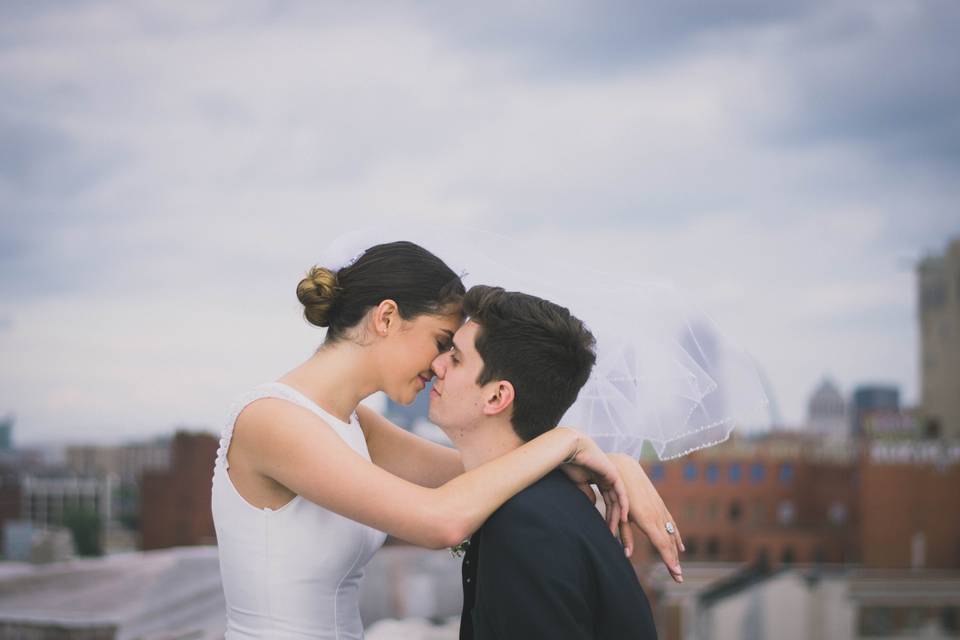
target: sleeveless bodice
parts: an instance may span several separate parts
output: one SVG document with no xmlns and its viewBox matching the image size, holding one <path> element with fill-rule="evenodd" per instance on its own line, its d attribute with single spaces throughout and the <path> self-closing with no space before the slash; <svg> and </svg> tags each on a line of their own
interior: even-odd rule
<svg viewBox="0 0 960 640">
<path fill-rule="evenodd" d="M 283 507 L 274 510 L 254 507 L 239 494 L 229 476 L 227 455 L 236 418 L 245 406 L 259 398 L 278 398 L 292 402 L 317 414 L 357 452 L 369 460 L 369 454 L 362 431 L 355 415 L 348 424 L 329 414 L 301 393 L 283 383 L 270 383 L 256 388 L 239 402 L 232 412 L 223 431 L 214 467 L 212 505 L 227 612 L 227 639 L 255 638 L 288 639 L 358 639 L 363 637 L 358 598 L 363 568 L 384 541 L 386 534 L 326 509 L 297 495 Z"/>
</svg>

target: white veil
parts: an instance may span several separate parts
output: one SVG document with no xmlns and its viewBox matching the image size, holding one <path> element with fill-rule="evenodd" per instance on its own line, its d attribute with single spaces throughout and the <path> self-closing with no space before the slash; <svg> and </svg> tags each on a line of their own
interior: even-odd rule
<svg viewBox="0 0 960 640">
<path fill-rule="evenodd" d="M 766 421 L 767 400 L 753 358 L 731 341 L 671 283 L 634 281 L 631 274 L 605 274 L 585 268 L 577 260 L 561 255 L 532 254 L 523 241 L 475 229 L 432 225 L 427 228 L 406 224 L 355 231 L 335 239 L 319 257 L 321 266 L 341 268 L 374 244 L 399 240 L 414 241 L 444 260 L 464 281 L 465 286 L 487 284 L 536 295 L 562 305 L 587 324 L 597 339 L 597 361 L 592 375 L 561 423 L 574 427 L 591 436 L 606 452 L 623 452 L 638 458 L 644 441 L 648 441 L 661 459 L 673 458 L 726 440 L 735 426 L 762 426 Z"/>
</svg>

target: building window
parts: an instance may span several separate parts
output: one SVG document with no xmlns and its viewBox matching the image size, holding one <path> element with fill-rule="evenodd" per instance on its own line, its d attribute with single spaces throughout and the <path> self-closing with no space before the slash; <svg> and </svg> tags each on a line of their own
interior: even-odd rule
<svg viewBox="0 0 960 640">
<path fill-rule="evenodd" d="M 663 464 L 656 464 L 651 468 L 651 472 L 650 474 L 651 480 L 655 482 L 663 480 L 665 476 L 665 470 Z"/>
<path fill-rule="evenodd" d="M 784 525 L 788 525 L 793 523 L 796 517 L 796 510 L 792 501 L 786 500 L 778 504 L 777 516 L 780 523 Z"/>
<path fill-rule="evenodd" d="M 903 629 L 909 631 L 916 632 L 921 631 L 928 618 L 928 609 L 917 607 L 907 607 L 904 613 L 903 620 Z"/>
<path fill-rule="evenodd" d="M 824 547 L 820 545 L 814 547 L 812 555 L 813 562 L 819 564 L 825 563 L 827 560 L 827 553 Z"/>
<path fill-rule="evenodd" d="M 795 553 L 792 547 L 788 546 L 782 549 L 781 556 L 781 562 L 784 564 L 792 564 L 795 560 Z"/>
<path fill-rule="evenodd" d="M 910 551 L 911 559 L 911 568 L 916 569 L 925 567 L 926 549 L 926 537 L 924 532 L 915 532 L 911 539 Z"/>
<path fill-rule="evenodd" d="M 921 310 L 926 311 L 938 309 L 944 306 L 947 298 L 947 289 L 946 282 L 939 279 L 935 281 L 926 283 L 921 286 L 920 296 Z"/>
<path fill-rule="evenodd" d="M 779 479 L 781 483 L 786 484 L 791 484 L 794 478 L 794 468 L 792 464 L 788 463 L 783 463 L 785 464 L 780 465 L 779 472 Z"/>
<path fill-rule="evenodd" d="M 699 550 L 698 545 L 698 538 L 690 538 L 684 540 L 684 545 L 686 550 L 684 553 L 684 559 L 695 559 L 697 556 Z M 656 553 L 659 554 L 659 551 Z"/>
<path fill-rule="evenodd" d="M 706 479 L 709 484 L 714 484 L 718 481 L 719 475 L 719 466 L 715 463 L 711 463 L 707 465 L 705 473 Z"/>
<path fill-rule="evenodd" d="M 758 548 L 755 558 L 755 564 L 762 566 L 767 566 L 769 563 L 769 553 L 766 547 L 762 546 Z"/>
<path fill-rule="evenodd" d="M 740 503 L 737 501 L 733 501 L 729 507 L 729 517 L 730 521 L 736 523 L 741 519 L 742 511 Z"/>
<path fill-rule="evenodd" d="M 715 559 L 719 555 L 720 547 L 719 540 L 715 537 L 709 537 L 706 546 L 706 554 L 708 559 Z"/>
<path fill-rule="evenodd" d="M 953 635 L 960 635 L 960 607 L 943 607 L 941 614 L 941 626 L 943 630 Z"/>
<path fill-rule="evenodd" d="M 755 463 L 751 465 L 750 474 L 750 479 L 752 483 L 757 484 L 764 480 L 765 472 L 764 466 L 760 463 Z"/>
<path fill-rule="evenodd" d="M 719 513 L 719 506 L 716 500 L 712 500 L 707 504 L 706 515 L 708 521 L 713 522 L 717 520 Z"/>
<path fill-rule="evenodd" d="M 892 612 L 891 608 L 874 606 L 875 607 L 862 607 L 859 612 L 858 621 L 858 636 L 883 636 L 892 635 L 894 629 Z"/>
<path fill-rule="evenodd" d="M 735 463 L 730 465 L 728 472 L 729 478 L 730 483 L 739 483 L 741 480 L 742 472 L 741 463 Z"/>
<path fill-rule="evenodd" d="M 30 499 L 31 507 L 31 518 L 35 524 L 46 524 L 47 520 L 46 506 L 39 494 L 33 494 Z"/>
<path fill-rule="evenodd" d="M 695 463 L 688 461 L 683 468 L 683 476 L 686 481 L 691 482 L 696 480 L 697 474 L 697 468 Z"/>
<path fill-rule="evenodd" d="M 847 519 L 847 508 L 842 502 L 834 502 L 830 507 L 828 511 L 828 518 L 830 522 L 835 525 L 841 525 L 845 523 Z"/>
</svg>

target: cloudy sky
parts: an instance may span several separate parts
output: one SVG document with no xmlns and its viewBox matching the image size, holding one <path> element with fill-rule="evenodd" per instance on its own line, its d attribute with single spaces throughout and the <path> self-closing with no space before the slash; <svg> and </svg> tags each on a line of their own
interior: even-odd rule
<svg viewBox="0 0 960 640">
<path fill-rule="evenodd" d="M 809 393 L 826 373 L 847 393 L 861 382 L 895 382 L 912 403 L 918 390 L 913 264 L 960 233 L 960 44 L 960 5 L 951 0 L 920 2 L 669 2 L 660 7 L 634 2 L 332 3 L 223 1 L 219 2 L 4 2 L 0 9 L 0 413 L 16 414 L 16 442 L 108 441 L 167 432 L 177 424 L 218 429 L 230 400 L 254 384 L 275 378 L 310 354 L 321 336 L 301 319 L 293 288 L 307 267 L 324 260 L 323 247 L 342 232 L 391 220 L 469 225 L 508 234 L 594 269 L 673 280 L 761 363 L 784 423 L 802 422 Z"/>
</svg>

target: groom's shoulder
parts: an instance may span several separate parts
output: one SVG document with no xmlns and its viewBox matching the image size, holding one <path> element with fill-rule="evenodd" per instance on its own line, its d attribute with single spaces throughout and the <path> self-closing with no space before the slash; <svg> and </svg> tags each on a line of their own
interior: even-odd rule
<svg viewBox="0 0 960 640">
<path fill-rule="evenodd" d="M 562 471 L 555 470 L 508 500 L 488 519 L 483 529 L 493 532 L 518 526 L 545 525 L 555 532 L 563 529 L 577 530 L 583 520 L 595 517 L 603 519 L 596 509 L 577 487 Z"/>
</svg>

